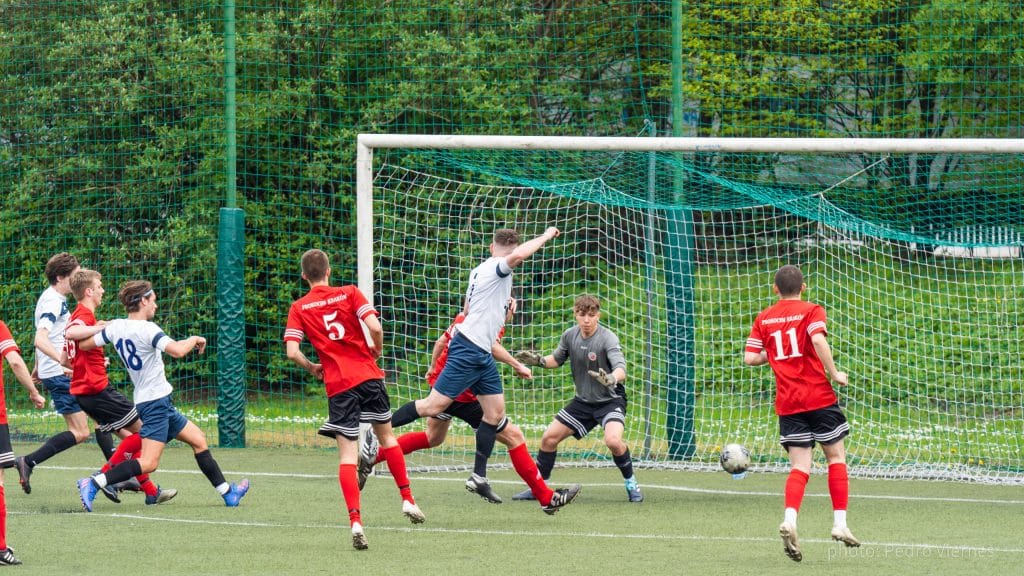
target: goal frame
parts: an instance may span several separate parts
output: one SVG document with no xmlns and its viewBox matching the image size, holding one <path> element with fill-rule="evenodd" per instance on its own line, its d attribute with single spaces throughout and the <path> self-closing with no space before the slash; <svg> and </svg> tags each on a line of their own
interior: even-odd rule
<svg viewBox="0 0 1024 576">
<path fill-rule="evenodd" d="M 871 138 L 731 138 L 667 137 L 603 137 L 440 135 L 361 134 L 357 138 L 357 280 L 359 287 L 372 304 L 374 299 L 374 274 L 375 243 L 374 224 L 375 181 L 374 153 L 376 149 L 440 150 L 566 151 L 665 153 L 717 153 L 842 154 L 949 154 L 1024 155 L 1024 138 L 1008 139 L 980 138 L 961 139 Z M 669 426 L 670 430 L 682 430 L 685 436 L 668 438 L 670 460 L 688 461 L 693 455 L 693 428 L 684 429 Z M 667 347 L 683 354 L 693 355 L 693 350 L 670 341 Z M 650 455 L 649 433 L 645 433 L 643 454 Z M 934 477 L 930 471 L 925 471 L 922 477 Z M 650 424 L 650 404 L 645 419 Z"/>
<path fill-rule="evenodd" d="M 356 178 L 357 208 L 357 284 L 372 306 L 374 292 L 373 269 L 373 162 L 374 149 L 461 149 L 680 152 L 767 153 L 771 152 L 836 154 L 845 153 L 931 153 L 962 153 L 1024 155 L 1024 139 L 971 138 L 760 138 L 692 137 L 619 137 L 541 136 L 387 134 L 362 133 L 357 136 Z"/>
</svg>

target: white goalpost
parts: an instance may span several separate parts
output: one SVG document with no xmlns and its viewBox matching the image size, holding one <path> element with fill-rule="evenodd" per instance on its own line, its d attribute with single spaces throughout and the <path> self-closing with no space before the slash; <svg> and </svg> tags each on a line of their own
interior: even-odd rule
<svg viewBox="0 0 1024 576">
<path fill-rule="evenodd" d="M 771 274 L 783 263 L 800 264 L 808 278 L 808 297 L 828 310 L 830 338 L 840 369 L 851 373 L 851 386 L 838 392 L 852 427 L 848 447 L 852 475 L 1024 483 L 1024 373 L 1015 360 L 1024 352 L 1016 328 L 1024 319 L 1024 223 L 1018 219 L 1024 139 L 656 138 L 360 134 L 357 145 L 357 269 L 359 287 L 382 313 L 386 335 L 385 367 L 395 404 L 424 396 L 431 346 L 458 311 L 470 268 L 483 258 L 493 229 L 511 225 L 527 236 L 555 224 L 564 234 L 516 271 L 515 295 L 522 303 L 505 336 L 506 349 L 552 351 L 561 332 L 572 325 L 571 301 L 581 293 L 593 293 L 602 300 L 602 321 L 620 336 L 627 356 L 629 408 L 626 440 L 640 466 L 713 470 L 722 445 L 737 442 L 750 448 L 755 470 L 785 470 L 784 452 L 778 447 L 771 370 L 742 367 L 743 344 L 757 311 L 772 303 Z M 510 417 L 523 428 L 533 452 L 546 425 L 574 393 L 568 369 L 537 371 L 530 382 L 503 371 Z M 414 455 L 410 464 L 422 468 L 461 468 L 472 462 L 472 430 L 454 424 L 444 446 Z M 559 465 L 612 465 L 598 432 L 578 441 L 568 440 L 559 447 Z"/>
</svg>

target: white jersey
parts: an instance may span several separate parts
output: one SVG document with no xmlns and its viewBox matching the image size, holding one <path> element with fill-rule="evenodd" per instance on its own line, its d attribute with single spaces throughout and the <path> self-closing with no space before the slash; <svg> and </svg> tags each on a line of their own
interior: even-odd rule
<svg viewBox="0 0 1024 576">
<path fill-rule="evenodd" d="M 508 266 L 506 257 L 491 257 L 471 271 L 469 286 L 466 296 L 468 310 L 464 321 L 456 326 L 457 331 L 484 351 L 490 351 L 504 325 L 512 287 L 512 269 Z"/>
<path fill-rule="evenodd" d="M 36 330 L 48 329 L 48 339 L 55 350 L 59 353 L 64 349 L 65 343 L 64 333 L 70 314 L 68 308 L 66 296 L 59 293 L 54 287 L 50 286 L 40 295 L 35 309 L 34 322 Z M 39 348 L 35 348 L 36 367 L 39 379 L 51 378 L 64 375 L 63 367 L 54 359 L 42 352 Z"/>
<path fill-rule="evenodd" d="M 126 367 L 134 387 L 133 400 L 135 404 L 155 400 L 170 395 L 173 389 L 166 377 L 164 364 L 162 358 L 162 352 L 172 340 L 164 334 L 160 327 L 151 321 L 124 319 L 115 319 L 108 324 L 92 338 L 97 346 L 113 343 L 118 355 Z"/>
</svg>

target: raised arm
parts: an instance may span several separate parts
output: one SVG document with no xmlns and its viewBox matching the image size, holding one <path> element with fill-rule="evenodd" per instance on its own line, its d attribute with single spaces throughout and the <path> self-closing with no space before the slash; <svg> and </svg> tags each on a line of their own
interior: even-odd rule
<svg viewBox="0 0 1024 576">
<path fill-rule="evenodd" d="M 561 232 L 555 227 L 549 227 L 543 234 L 519 245 L 506 257 L 506 263 L 510 268 L 514 268 L 530 256 L 536 252 L 548 241 L 558 236 Z"/>
<path fill-rule="evenodd" d="M 170 341 L 163 350 L 169 355 L 175 358 L 182 358 L 195 349 L 201 354 L 205 351 L 206 343 L 206 338 L 199 336 L 191 336 L 186 339 L 179 341 Z"/>
<path fill-rule="evenodd" d="M 98 322 L 96 325 L 88 326 L 81 324 L 77 324 L 69 325 L 65 331 L 65 338 L 68 340 L 79 341 L 90 338 L 104 329 L 106 322 Z"/>
</svg>

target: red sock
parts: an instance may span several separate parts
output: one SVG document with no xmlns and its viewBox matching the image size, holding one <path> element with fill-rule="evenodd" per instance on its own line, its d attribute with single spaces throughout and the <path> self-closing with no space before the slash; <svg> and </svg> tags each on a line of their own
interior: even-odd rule
<svg viewBox="0 0 1024 576">
<path fill-rule="evenodd" d="M 361 522 L 360 509 L 360 494 L 358 486 L 357 467 L 355 464 L 340 464 L 338 473 L 339 481 L 349 516 L 350 523 Z"/>
<path fill-rule="evenodd" d="M 415 504 L 411 491 L 402 448 L 396 445 L 388 449 L 383 449 L 388 466 L 403 499 Z"/>
<path fill-rule="evenodd" d="M 115 466 L 133 457 L 137 458 L 141 450 L 141 437 L 137 432 L 122 440 L 108 462 L 101 468 L 101 472 L 105 473 Z"/>
<path fill-rule="evenodd" d="M 147 474 L 144 474 L 136 477 L 140 484 L 143 492 L 148 496 L 155 496 L 159 494 L 159 488 L 156 484 L 152 482 Z"/>
<path fill-rule="evenodd" d="M 533 459 L 530 455 L 525 443 L 523 443 L 509 450 L 509 455 L 513 466 L 518 475 L 524 480 L 537 500 L 543 506 L 547 506 L 550 502 L 553 492 L 547 485 L 540 473 Z"/>
<path fill-rule="evenodd" d="M 7 513 L 4 488 L 1 484 L 0 486 L 0 550 L 7 548 L 6 537 L 6 525 Z"/>
<path fill-rule="evenodd" d="M 847 467 L 845 463 L 837 463 L 829 465 L 828 470 L 828 486 L 834 510 L 847 510 L 849 494 L 849 489 Z"/>
<path fill-rule="evenodd" d="M 799 510 L 809 477 L 808 473 L 796 469 L 792 469 L 787 479 L 785 487 L 785 507 Z"/>
<path fill-rule="evenodd" d="M 411 432 L 402 435 L 397 438 L 398 443 L 402 450 L 402 454 L 408 454 L 416 451 L 430 448 L 428 437 L 426 432 Z M 379 450 L 377 456 L 375 463 L 380 463 L 386 460 L 384 450 Z"/>
</svg>

